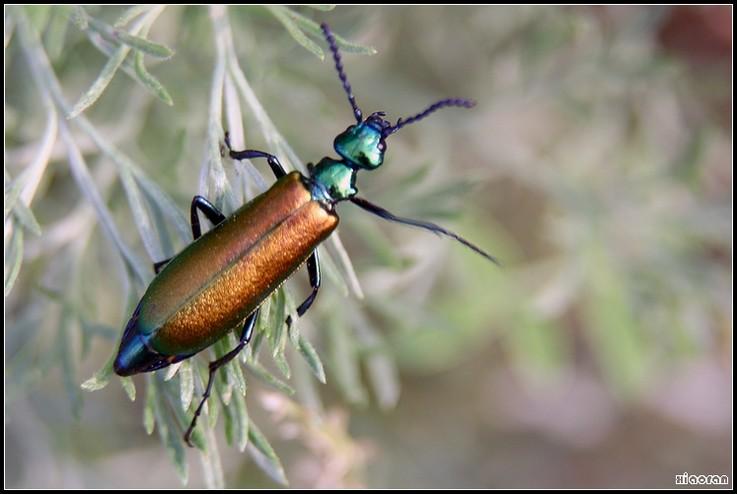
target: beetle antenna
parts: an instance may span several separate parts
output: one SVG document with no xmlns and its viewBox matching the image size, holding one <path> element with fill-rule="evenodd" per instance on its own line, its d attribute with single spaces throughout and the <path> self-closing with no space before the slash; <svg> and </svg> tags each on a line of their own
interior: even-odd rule
<svg viewBox="0 0 737 494">
<path fill-rule="evenodd" d="M 444 235 L 454 239 L 497 265 L 501 266 L 501 263 L 494 257 L 462 237 L 448 230 L 433 223 L 429 222 L 406 218 L 396 216 L 384 209 L 360 197 L 354 196 L 349 200 L 363 209 L 387 220 L 421 228 L 428 230 L 440 235 Z"/>
<path fill-rule="evenodd" d="M 322 23 L 321 28 L 332 53 L 336 68 L 344 90 L 347 95 L 356 119 L 358 123 L 362 123 L 362 113 L 355 100 L 350 84 L 344 71 L 340 53 L 331 30 L 327 23 Z"/>
<path fill-rule="evenodd" d="M 421 112 L 406 119 L 399 118 L 395 125 L 387 128 L 384 132 L 384 138 L 392 134 L 405 126 L 416 122 L 426 117 L 432 113 L 444 107 L 455 107 L 472 108 L 477 103 L 473 100 L 462 98 L 447 98 L 434 103 Z"/>
</svg>

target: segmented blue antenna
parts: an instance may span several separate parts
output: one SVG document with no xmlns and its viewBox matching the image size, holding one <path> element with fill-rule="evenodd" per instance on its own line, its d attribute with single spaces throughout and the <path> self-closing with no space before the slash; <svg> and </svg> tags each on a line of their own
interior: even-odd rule
<svg viewBox="0 0 737 494">
<path fill-rule="evenodd" d="M 462 98 L 448 98 L 436 102 L 431 105 L 421 112 L 413 116 L 406 119 L 399 118 L 395 125 L 387 128 L 383 133 L 385 137 L 392 134 L 405 126 L 409 125 L 423 119 L 432 113 L 444 107 L 456 107 L 471 108 L 477 104 L 473 100 Z"/>
<path fill-rule="evenodd" d="M 335 65 L 337 71 L 345 92 L 353 109 L 354 115 L 358 123 L 362 123 L 362 113 L 355 100 L 351 87 L 344 70 L 340 54 L 332 32 L 326 23 L 322 23 L 321 28 L 328 44 L 332 52 Z"/>
</svg>

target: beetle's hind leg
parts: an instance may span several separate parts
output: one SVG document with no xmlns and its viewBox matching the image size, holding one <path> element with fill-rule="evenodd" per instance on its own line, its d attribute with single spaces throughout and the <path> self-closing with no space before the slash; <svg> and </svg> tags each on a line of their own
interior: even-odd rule
<svg viewBox="0 0 737 494">
<path fill-rule="evenodd" d="M 200 402 L 195 412 L 195 414 L 184 436 L 184 440 L 190 447 L 194 446 L 191 441 L 191 435 L 195 427 L 204 405 L 210 395 L 216 371 L 229 362 L 247 345 L 252 336 L 256 321 L 257 321 L 260 309 L 256 309 L 246 320 L 243 327 L 238 345 L 232 350 L 218 359 L 209 363 L 209 373 L 207 385 Z"/>
<path fill-rule="evenodd" d="M 313 303 L 315 299 L 321 284 L 321 271 L 319 261 L 318 252 L 316 248 L 307 260 L 307 266 L 310 283 L 312 290 L 308 297 L 298 306 L 297 311 L 298 318 L 299 317 L 303 316 Z M 289 330 L 293 322 L 291 314 L 286 319 L 286 323 Z"/>
<path fill-rule="evenodd" d="M 202 235 L 199 217 L 197 211 L 201 211 L 210 221 L 215 227 L 225 220 L 225 215 L 212 204 L 212 203 L 202 196 L 196 195 L 191 202 L 190 213 L 191 225 L 193 236 L 193 240 L 197 240 Z M 158 274 L 172 258 L 153 263 L 154 272 Z"/>
</svg>

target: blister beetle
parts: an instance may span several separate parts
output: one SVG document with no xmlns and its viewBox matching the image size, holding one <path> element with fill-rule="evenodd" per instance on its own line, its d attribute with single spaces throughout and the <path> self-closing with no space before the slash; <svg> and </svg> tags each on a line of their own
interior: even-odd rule
<svg viewBox="0 0 737 494">
<path fill-rule="evenodd" d="M 300 317 L 311 307 L 319 290 L 321 277 L 317 248 L 337 227 L 339 219 L 335 210 L 338 203 L 347 200 L 371 213 L 388 220 L 425 229 L 455 239 L 496 264 L 495 258 L 458 235 L 432 223 L 397 216 L 357 195 L 356 178 L 359 171 L 377 169 L 385 161 L 386 137 L 444 107 L 473 107 L 473 101 L 460 98 L 445 99 L 432 104 L 420 113 L 392 124 L 384 119 L 385 112 L 374 112 L 364 119 L 344 71 L 338 47 L 327 24 L 322 24 L 322 30 L 332 53 L 338 75 L 357 121 L 334 139 L 334 147 L 339 159 L 325 157 L 315 165 L 309 165 L 309 177 L 297 172 L 287 173 L 276 156 L 257 150 L 234 151 L 226 134 L 225 142 L 229 157 L 235 160 L 265 158 L 277 180 L 271 188 L 226 217 L 203 196 L 195 196 L 191 204 L 191 223 L 194 242 L 174 257 L 154 264 L 156 275 L 135 309 L 125 329 L 114 365 L 115 372 L 122 376 L 153 371 L 191 357 L 214 343 L 243 321 L 238 346 L 210 364 L 207 386 L 184 438 L 191 447 L 190 437 L 212 388 L 215 372 L 239 353 L 251 338 L 262 302 L 306 261 L 312 291 L 296 310 Z M 202 212 L 215 227 L 202 234 L 198 212 Z M 291 325 L 291 315 L 284 323 Z"/>
</svg>

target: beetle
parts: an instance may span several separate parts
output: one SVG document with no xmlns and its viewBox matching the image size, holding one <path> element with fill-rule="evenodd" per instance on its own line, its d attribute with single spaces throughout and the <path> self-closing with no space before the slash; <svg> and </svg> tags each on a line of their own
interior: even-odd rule
<svg viewBox="0 0 737 494">
<path fill-rule="evenodd" d="M 250 341 L 262 302 L 305 262 L 312 291 L 297 309 L 297 316 L 303 316 L 313 303 L 321 284 L 320 266 L 317 248 L 337 227 L 339 219 L 335 210 L 338 203 L 348 201 L 371 213 L 387 220 L 425 229 L 454 239 L 498 265 L 497 259 L 460 236 L 433 223 L 397 216 L 357 195 L 356 178 L 359 171 L 377 169 L 385 161 L 386 137 L 444 107 L 473 107 L 475 102 L 461 98 L 451 98 L 438 101 L 415 115 L 392 124 L 384 119 L 385 112 L 374 112 L 364 119 L 343 68 L 341 56 L 330 28 L 324 22 L 321 27 L 332 54 L 338 75 L 357 121 L 334 139 L 334 149 L 340 158 L 325 157 L 315 165 L 308 164 L 309 177 L 295 171 L 288 174 L 275 155 L 257 150 L 233 151 L 226 131 L 225 142 L 229 157 L 235 160 L 262 158 L 266 160 L 277 180 L 271 188 L 241 207 L 227 218 L 205 198 L 198 195 L 193 198 L 190 209 L 193 242 L 174 257 L 154 264 L 155 277 L 135 309 L 125 328 L 114 364 L 114 371 L 121 376 L 154 371 L 189 358 L 213 344 L 242 322 L 239 341 L 236 347 L 210 364 L 207 386 L 184 437 L 188 445 L 199 416 L 210 394 L 216 371 L 235 357 Z M 215 226 L 202 234 L 199 216 L 200 211 Z M 284 323 L 291 327 L 292 319 L 289 315 Z"/>
</svg>

